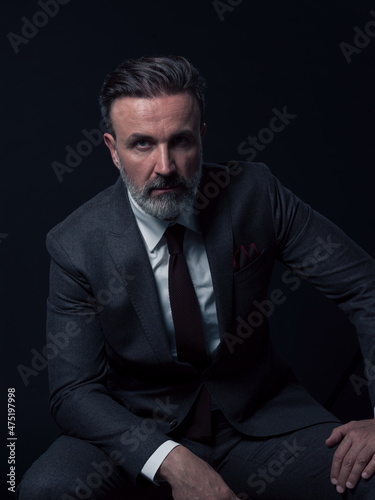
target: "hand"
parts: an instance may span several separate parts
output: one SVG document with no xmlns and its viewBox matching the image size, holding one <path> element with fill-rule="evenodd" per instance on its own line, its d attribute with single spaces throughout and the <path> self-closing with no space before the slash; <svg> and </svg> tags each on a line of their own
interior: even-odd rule
<svg viewBox="0 0 375 500">
<path fill-rule="evenodd" d="M 161 465 L 158 472 L 159 476 L 170 483 L 174 500 L 239 500 L 230 488 L 226 484 L 221 477 L 211 466 L 191 452 L 183 446 L 179 445 L 170 452 Z"/>
<path fill-rule="evenodd" d="M 326 441 L 326 445 L 331 447 L 340 443 L 335 453 L 331 469 L 331 481 L 336 487 L 338 493 L 343 493 L 346 488 L 351 489 L 356 486 L 361 477 L 368 480 L 375 472 L 375 418 L 370 420 L 352 421 L 334 429 L 329 437 Z"/>
</svg>

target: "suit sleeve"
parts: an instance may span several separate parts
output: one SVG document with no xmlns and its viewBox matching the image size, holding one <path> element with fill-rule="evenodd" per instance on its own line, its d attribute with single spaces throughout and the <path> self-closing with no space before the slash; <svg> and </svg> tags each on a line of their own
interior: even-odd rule
<svg viewBox="0 0 375 500">
<path fill-rule="evenodd" d="M 367 370 L 370 399 L 375 406 L 375 324 L 375 261 L 334 224 L 302 201 L 279 183 L 274 177 L 269 184 L 270 203 L 272 207 L 278 258 L 300 277 L 308 281 L 327 297 L 333 300 L 342 309 L 354 326 L 358 335 Z"/>
<path fill-rule="evenodd" d="M 51 412 L 64 433 L 87 441 L 101 449 L 135 481 L 145 463 L 157 448 L 169 438 L 158 431 L 153 423 L 135 415 L 121 405 L 112 398 L 107 386 L 107 373 L 108 367 L 105 343 L 98 311 L 94 301 L 88 279 L 75 269 L 69 257 L 59 242 L 50 233 L 47 237 L 47 247 L 51 257 L 50 280 L 50 292 L 47 305 L 47 334 L 49 341 L 53 338 L 58 351 L 49 357 L 49 373 Z"/>
</svg>

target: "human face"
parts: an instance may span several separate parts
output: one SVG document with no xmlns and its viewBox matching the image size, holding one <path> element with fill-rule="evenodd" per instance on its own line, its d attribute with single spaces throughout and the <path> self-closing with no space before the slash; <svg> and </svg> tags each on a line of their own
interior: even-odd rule
<svg viewBox="0 0 375 500">
<path fill-rule="evenodd" d="M 112 158 L 133 198 L 147 213 L 161 219 L 169 219 L 177 217 L 184 208 L 191 207 L 198 189 L 201 173 L 202 137 L 205 131 L 205 125 L 201 125 L 200 110 L 195 98 L 185 91 L 175 95 L 167 95 L 151 98 L 141 98 L 125 97 L 115 100 L 111 109 L 111 118 L 116 138 L 109 134 L 104 134 L 104 140 L 111 153 Z"/>
</svg>

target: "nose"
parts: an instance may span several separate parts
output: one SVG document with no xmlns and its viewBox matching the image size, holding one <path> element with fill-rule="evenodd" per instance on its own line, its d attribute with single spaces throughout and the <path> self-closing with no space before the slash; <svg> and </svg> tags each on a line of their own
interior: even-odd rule
<svg viewBox="0 0 375 500">
<path fill-rule="evenodd" d="M 154 172 L 158 175 L 163 176 L 168 176 L 176 170 L 174 160 L 167 145 L 160 145 L 156 152 Z"/>
</svg>

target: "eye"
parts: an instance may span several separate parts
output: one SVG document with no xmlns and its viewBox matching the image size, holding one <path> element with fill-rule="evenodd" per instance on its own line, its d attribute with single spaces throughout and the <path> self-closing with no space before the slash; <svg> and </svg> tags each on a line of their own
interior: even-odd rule
<svg viewBox="0 0 375 500">
<path fill-rule="evenodd" d="M 150 141 L 146 139 L 142 139 L 138 140 L 134 143 L 135 147 L 142 149 L 144 149 L 150 147 L 151 145 Z"/>
<path fill-rule="evenodd" d="M 173 141 L 175 146 L 185 146 L 189 144 L 190 143 L 189 139 L 185 136 L 176 136 Z"/>
</svg>

